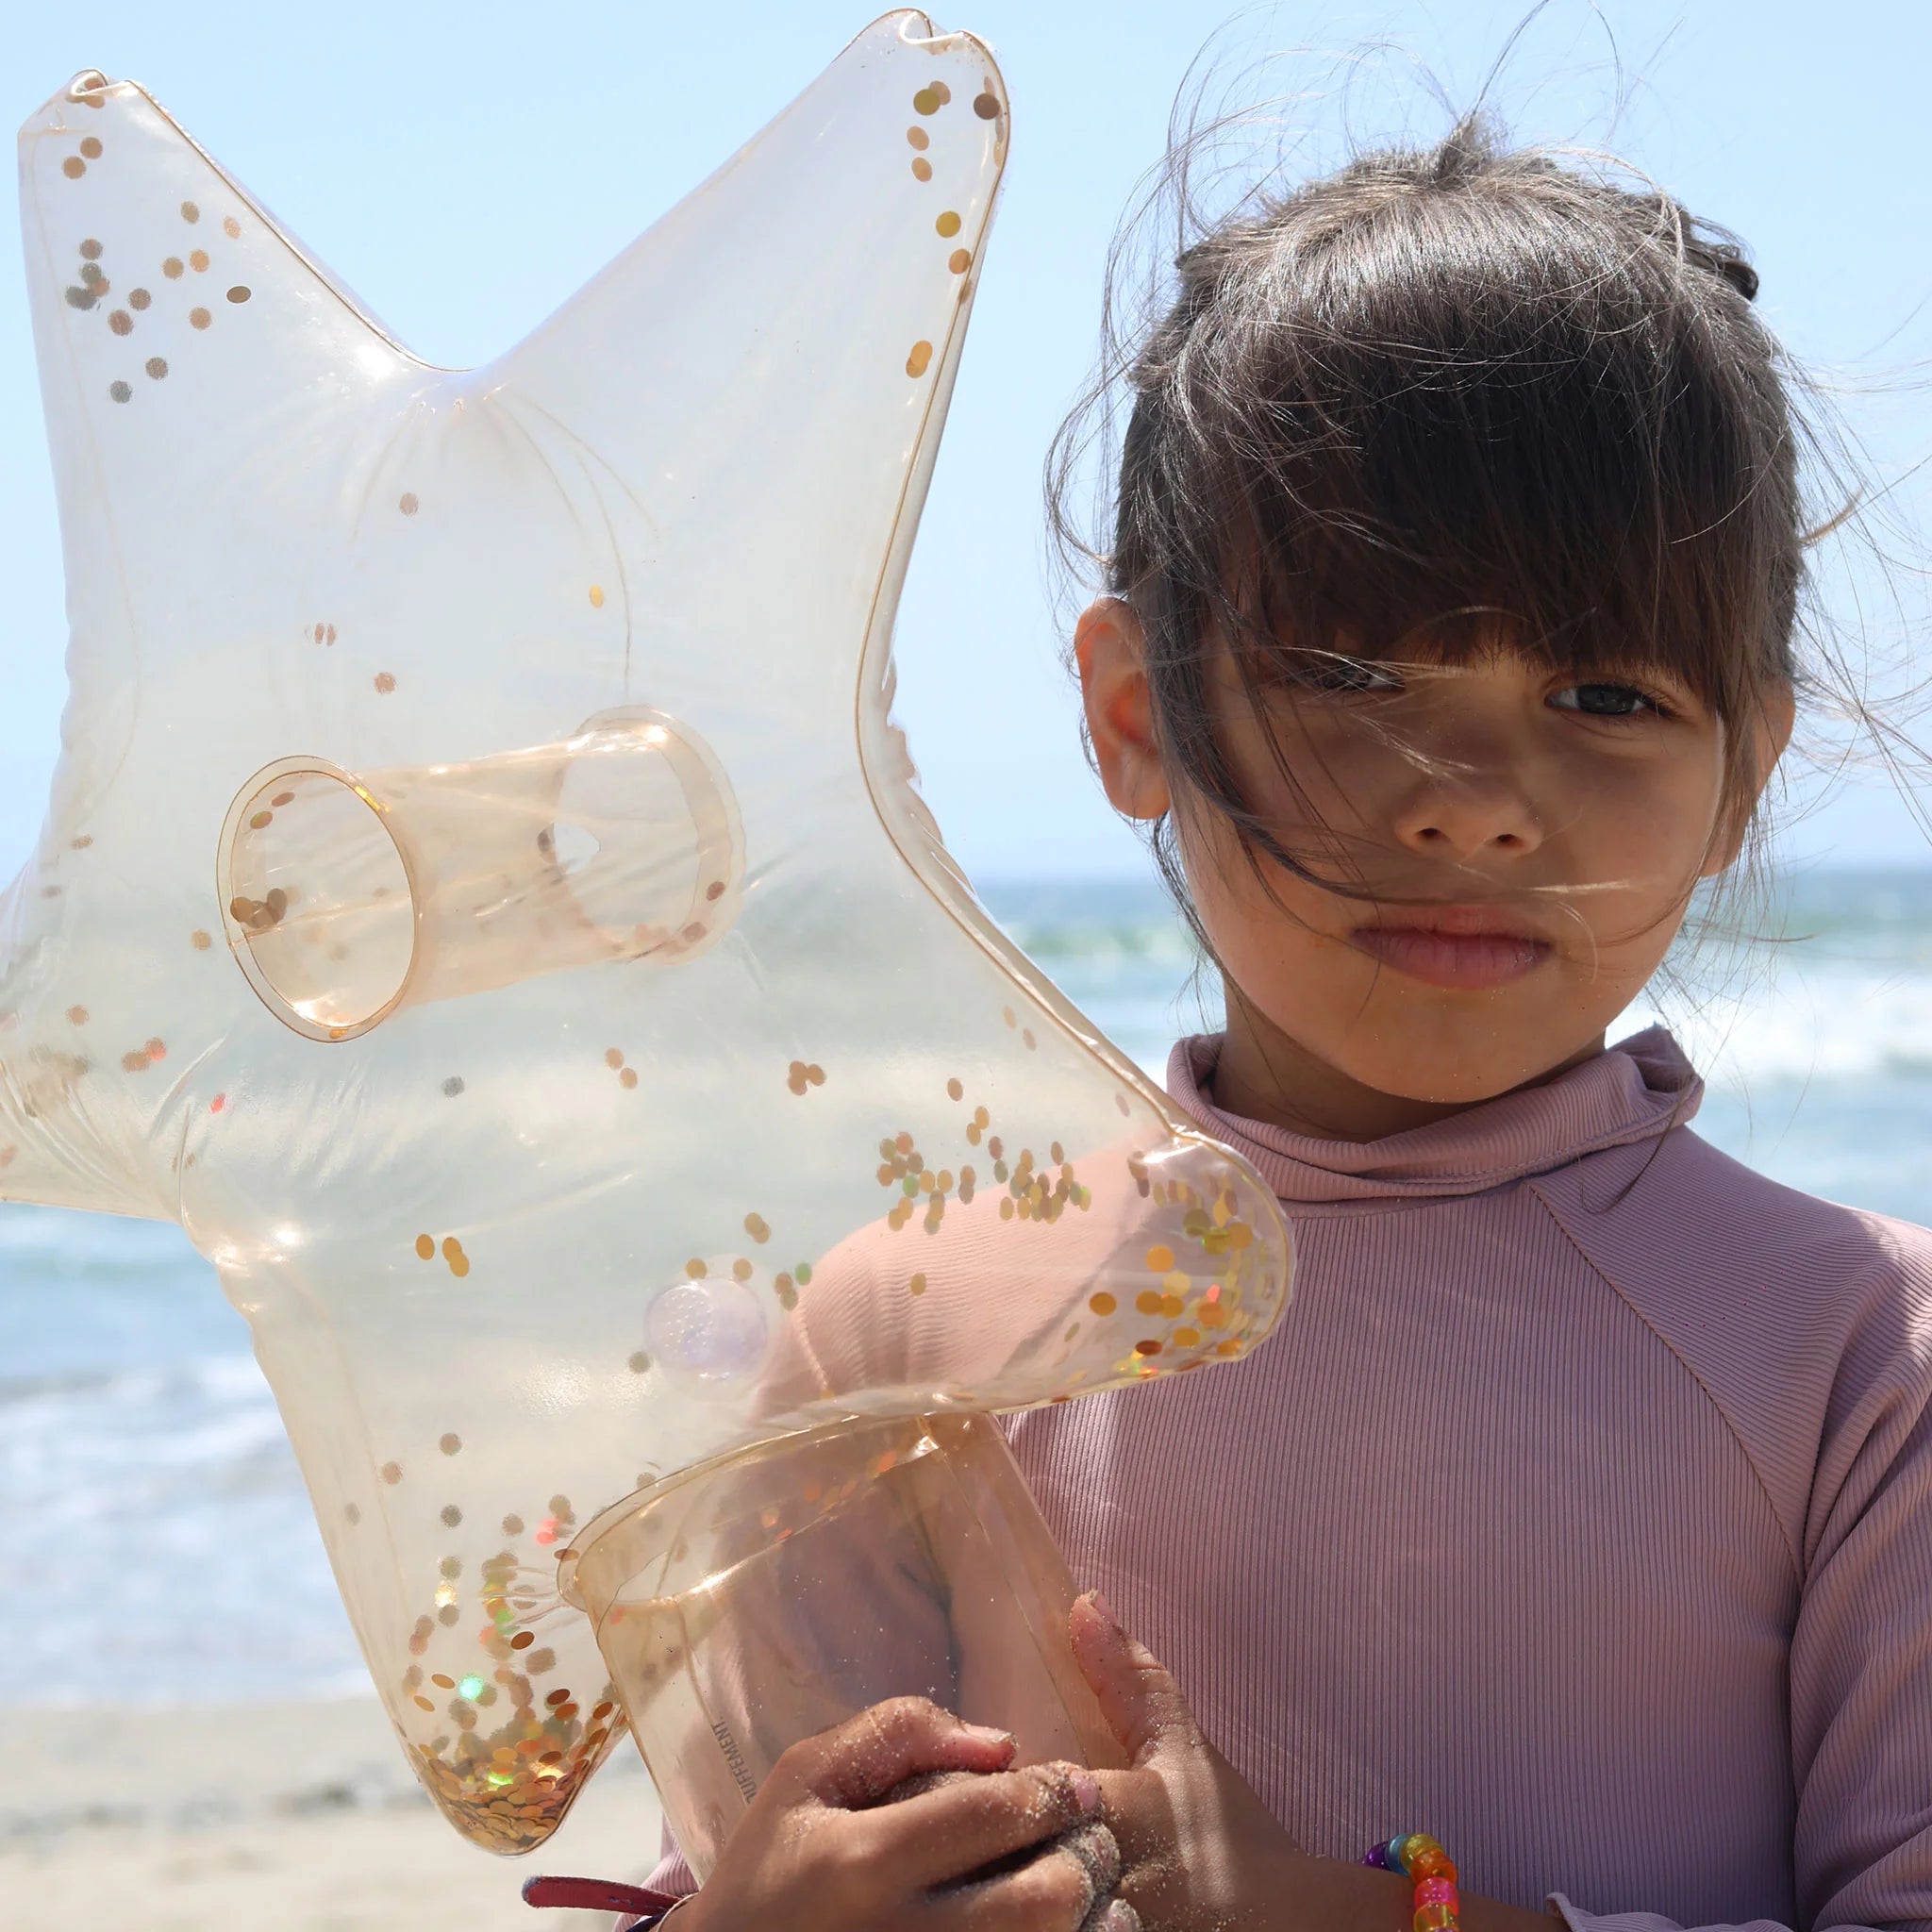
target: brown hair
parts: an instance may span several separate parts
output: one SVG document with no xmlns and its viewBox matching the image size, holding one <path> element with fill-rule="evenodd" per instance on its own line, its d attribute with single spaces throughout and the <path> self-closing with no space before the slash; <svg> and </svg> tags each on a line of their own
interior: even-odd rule
<svg viewBox="0 0 1932 1932">
<path fill-rule="evenodd" d="M 1433 146 L 1383 148 L 1292 190 L 1264 190 L 1186 243 L 1144 327 L 1112 344 L 1092 391 L 1058 436 L 1048 468 L 1052 526 L 1141 620 L 1158 737 L 1179 797 L 1226 818 L 1248 849 L 1314 876 L 1242 796 L 1209 714 L 1207 644 L 1217 630 L 1229 641 L 1251 703 L 1268 683 L 1307 676 L 1311 658 L 1464 659 L 1498 640 L 1582 673 L 1667 667 L 1726 724 L 1728 803 L 1741 815 L 1752 799 L 1751 724 L 1773 684 L 1802 681 L 1794 641 L 1806 575 L 1801 459 L 1825 448 L 1796 402 L 1806 386 L 1753 308 L 1758 279 L 1736 240 L 1621 167 L 1508 148 L 1489 121 L 1471 115 Z M 1072 481 L 1118 392 L 1131 398 L 1106 547 L 1081 545 L 1068 504 Z M 1184 909 L 1189 904 L 1171 825 L 1160 824 L 1154 848 Z"/>
</svg>

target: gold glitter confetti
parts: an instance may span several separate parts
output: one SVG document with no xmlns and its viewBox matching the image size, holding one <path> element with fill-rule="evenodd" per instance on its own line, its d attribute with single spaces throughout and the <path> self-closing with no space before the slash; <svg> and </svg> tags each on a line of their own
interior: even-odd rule
<svg viewBox="0 0 1932 1932">
<path fill-rule="evenodd" d="M 184 201 L 180 207 L 180 214 L 185 221 L 191 224 L 198 223 L 200 216 L 199 207 L 192 201 Z"/>
<path fill-rule="evenodd" d="M 1111 1315 L 1117 1310 L 1118 1303 L 1114 1294 L 1102 1291 L 1090 1297 L 1089 1307 L 1095 1315 L 1104 1317 Z"/>
<path fill-rule="evenodd" d="M 206 251 L 196 249 L 192 252 L 188 259 L 190 268 L 198 273 L 206 272 L 211 260 Z"/>
<path fill-rule="evenodd" d="M 392 674 L 385 671 L 376 675 L 373 681 L 375 690 L 381 694 L 392 693 L 396 687 L 396 680 Z"/>
<path fill-rule="evenodd" d="M 413 491 L 405 491 L 398 500 L 398 508 L 404 516 L 414 516 L 419 510 L 419 499 Z"/>
<path fill-rule="evenodd" d="M 936 88 L 926 87 L 916 92 L 912 98 L 912 105 L 916 112 L 927 117 L 938 112 L 942 102 Z"/>
<path fill-rule="evenodd" d="M 86 172 L 86 163 L 77 157 L 68 157 L 62 163 L 62 172 L 69 179 L 79 179 Z"/>
<path fill-rule="evenodd" d="M 745 1230 L 755 1241 L 761 1244 L 769 1241 L 771 1234 L 770 1225 L 761 1215 L 752 1211 L 745 1216 L 743 1225 Z"/>
<path fill-rule="evenodd" d="M 924 1272 L 913 1274 L 908 1282 L 908 1292 L 914 1296 L 921 1296 L 926 1291 L 927 1278 Z"/>
<path fill-rule="evenodd" d="M 460 1438 L 452 1431 L 441 1436 L 439 1441 L 439 1449 L 446 1456 L 454 1456 L 459 1452 L 462 1446 Z"/>
<path fill-rule="evenodd" d="M 589 587 L 589 599 L 593 608 L 602 608 L 605 602 L 605 593 L 601 585 L 593 584 Z"/>
<path fill-rule="evenodd" d="M 949 267 L 955 275 L 963 275 L 971 267 L 972 256 L 970 251 L 962 247 L 954 251 L 949 259 Z"/>
<path fill-rule="evenodd" d="M 145 310 L 151 304 L 152 296 L 146 289 L 138 287 L 130 291 L 127 298 L 129 308 L 138 312 Z"/>
<path fill-rule="evenodd" d="M 938 217 L 935 225 L 937 232 L 941 238 L 950 239 L 959 233 L 962 225 L 960 216 L 957 211 L 946 210 Z"/>
<path fill-rule="evenodd" d="M 234 216 L 225 217 L 223 224 L 224 231 L 229 239 L 239 239 L 241 232 L 241 225 Z"/>
<path fill-rule="evenodd" d="M 197 307 L 190 311 L 189 319 L 192 326 L 198 330 L 206 330 L 211 324 L 211 312 L 205 308 Z"/>
<path fill-rule="evenodd" d="M 914 149 L 923 151 L 929 146 L 929 137 L 924 129 L 913 125 L 907 129 L 907 140 Z"/>
<path fill-rule="evenodd" d="M 916 178 L 922 182 L 931 181 L 933 172 L 931 164 L 924 157 L 915 157 L 911 162 L 911 171 Z"/>
<path fill-rule="evenodd" d="M 1001 111 L 1000 100 L 989 90 L 974 98 L 974 107 L 975 114 L 984 121 L 997 119 Z"/>
<path fill-rule="evenodd" d="M 391 1461 L 383 1465 L 380 1471 L 382 1481 L 393 1487 L 402 1481 L 402 1470 L 397 1462 Z"/>
<path fill-rule="evenodd" d="M 453 1276 L 461 1279 L 470 1273 L 471 1263 L 459 1241 L 453 1236 L 444 1240 L 441 1245 L 442 1256 Z M 455 1453 L 446 1449 L 445 1453 Z"/>
<path fill-rule="evenodd" d="M 960 1101 L 963 1097 L 963 1084 L 958 1077 L 948 1079 L 946 1089 L 949 1098 L 956 1102 Z"/>
<path fill-rule="evenodd" d="M 427 1261 L 434 1258 L 436 1252 L 436 1242 L 431 1235 L 425 1233 L 417 1237 L 414 1244 L 416 1253 L 421 1259 Z"/>
<path fill-rule="evenodd" d="M 922 340 L 914 343 L 905 365 L 907 375 L 916 378 L 923 375 L 930 363 L 933 352 L 933 345 L 929 341 Z"/>
<path fill-rule="evenodd" d="M 184 272 L 184 264 L 179 258 L 170 257 L 163 261 L 162 267 L 164 275 L 171 279 L 178 279 Z"/>
<path fill-rule="evenodd" d="M 86 1024 L 91 1017 L 89 1009 L 85 1006 L 76 1005 L 69 1008 L 66 1012 L 66 1017 L 72 1024 L 78 1026 Z"/>
<path fill-rule="evenodd" d="M 165 377 L 168 372 L 168 364 L 164 358 L 157 357 L 148 359 L 144 366 L 146 373 L 150 378 L 158 380 Z"/>
<path fill-rule="evenodd" d="M 249 301 L 251 297 L 251 291 L 246 285 L 236 285 L 229 287 L 225 292 L 225 299 L 231 304 L 240 306 Z"/>
</svg>

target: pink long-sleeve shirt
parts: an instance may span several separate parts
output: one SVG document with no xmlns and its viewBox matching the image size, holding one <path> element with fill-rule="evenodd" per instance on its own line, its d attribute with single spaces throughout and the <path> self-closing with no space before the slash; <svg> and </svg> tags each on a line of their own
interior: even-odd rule
<svg viewBox="0 0 1932 1932">
<path fill-rule="evenodd" d="M 1191 1117 L 1244 1154 L 1281 1197 L 1296 1238 L 1296 1298 L 1271 1342 L 1239 1364 L 1014 1418 L 1014 1450 L 1074 1569 L 1174 1671 L 1204 1729 L 1305 1849 L 1344 1858 L 1400 1830 L 1426 1829 L 1451 1846 L 1467 1890 L 1534 1908 L 1553 1900 L 1578 1932 L 1654 1932 L 1678 1926 L 1932 1927 L 1932 1234 L 1808 1197 L 1753 1174 L 1688 1130 L 1702 1087 L 1669 1035 L 1652 1030 L 1536 1088 L 1369 1144 L 1318 1140 L 1222 1113 L 1208 1096 L 1219 1041 L 1181 1041 L 1168 1086 Z M 689 1887 L 681 1862 L 666 1861 L 658 1882 Z"/>
</svg>

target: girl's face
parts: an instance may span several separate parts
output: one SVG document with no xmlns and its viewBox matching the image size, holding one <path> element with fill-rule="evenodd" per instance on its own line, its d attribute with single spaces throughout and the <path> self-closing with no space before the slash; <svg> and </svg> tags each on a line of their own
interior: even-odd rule
<svg viewBox="0 0 1932 1932">
<path fill-rule="evenodd" d="M 1666 675 L 1557 674 L 1510 650 L 1458 666 L 1357 666 L 1342 658 L 1251 703 L 1224 649 L 1211 666 L 1217 729 L 1241 791 L 1278 842 L 1336 891 L 1263 857 L 1257 871 L 1226 821 L 1169 783 L 1154 734 L 1136 619 L 1124 604 L 1104 599 L 1083 617 L 1077 645 L 1091 734 L 1109 798 L 1136 818 L 1173 810 L 1193 901 L 1228 981 L 1229 1031 L 1216 1090 L 1223 1106 L 1350 1138 L 1392 1131 L 1547 1075 L 1600 1049 L 1607 1026 L 1651 977 L 1681 924 L 1692 886 L 1735 858 L 1744 824 L 1724 808 L 1724 727 L 1690 691 Z M 1790 736 L 1789 693 L 1756 735 L 1760 786 Z"/>
</svg>

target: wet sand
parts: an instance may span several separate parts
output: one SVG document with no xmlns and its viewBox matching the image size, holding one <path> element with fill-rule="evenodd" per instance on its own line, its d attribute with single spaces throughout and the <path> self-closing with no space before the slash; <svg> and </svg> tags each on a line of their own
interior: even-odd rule
<svg viewBox="0 0 1932 1932">
<path fill-rule="evenodd" d="M 78 1932 L 120 1925 L 151 1932 L 602 1932 L 612 1922 L 586 1913 L 532 1911 L 520 1902 L 519 1886 L 539 1871 L 640 1881 L 657 1861 L 658 1809 L 650 1782 L 628 1743 L 598 1774 L 550 1842 L 526 1857 L 500 1858 L 468 1846 L 443 1823 L 416 1784 L 375 1702 L 357 1701 L 175 1709 L 23 1708 L 2 1711 L 9 1774 L 0 1791 L 0 1923 L 10 1932 Z"/>
</svg>

